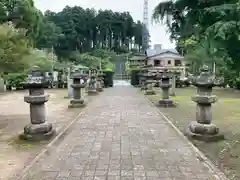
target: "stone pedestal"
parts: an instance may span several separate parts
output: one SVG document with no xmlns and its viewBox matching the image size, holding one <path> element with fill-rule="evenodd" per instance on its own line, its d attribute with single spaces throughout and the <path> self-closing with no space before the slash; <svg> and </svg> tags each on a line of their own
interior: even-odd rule
<svg viewBox="0 0 240 180">
<path fill-rule="evenodd" d="M 197 103 L 196 114 L 196 121 L 191 122 L 187 128 L 186 133 L 187 136 L 198 140 L 207 141 L 215 141 L 224 139 L 223 135 L 219 133 L 219 129 L 215 125 L 211 123 L 212 121 L 212 117 L 211 104 L 216 102 L 217 101 L 217 97 L 211 94 L 213 86 L 215 86 L 213 76 L 211 75 L 207 66 L 204 66 L 200 75 L 196 79 L 194 83 L 194 85 L 198 88 L 197 91 L 197 95 L 193 96 L 192 100 Z"/>
<path fill-rule="evenodd" d="M 86 75 L 79 73 L 74 73 L 72 77 L 73 80 L 73 84 L 71 86 L 73 89 L 73 99 L 70 100 L 70 103 L 68 107 L 70 108 L 74 108 L 83 107 L 86 105 L 83 98 L 82 97 L 82 89 L 84 89 L 86 87 L 87 75 Z"/>
<path fill-rule="evenodd" d="M 141 83 L 141 84 L 140 88 L 141 86 L 140 90 L 142 90 L 140 91 L 147 90 L 147 82 L 146 81 L 147 77 L 146 79 L 147 73 L 147 69 L 145 69 L 141 71 L 140 75 Z"/>
<path fill-rule="evenodd" d="M 68 95 L 63 98 L 73 98 L 73 88 L 71 86 L 72 82 L 71 75 L 71 70 L 72 69 L 68 68 L 67 81 L 67 85 Z"/>
<path fill-rule="evenodd" d="M 37 70 L 33 70 L 30 76 L 29 76 L 27 85 L 26 85 L 29 89 L 29 95 L 24 97 L 24 101 L 30 104 L 30 115 L 31 123 L 24 128 L 24 133 L 20 135 L 20 138 L 25 140 L 29 140 L 36 141 L 46 140 L 50 138 L 55 134 L 55 130 L 53 129 L 52 124 L 47 122 L 46 120 L 45 101 L 46 103 L 49 99 L 49 95 L 45 95 L 44 92 L 44 83 L 43 72 L 42 72 L 36 68 L 35 69 Z"/>
<path fill-rule="evenodd" d="M 100 72 L 97 76 L 96 85 L 96 89 L 98 92 L 102 92 L 103 90 L 103 76 Z"/>
<path fill-rule="evenodd" d="M 147 86 L 145 77 L 142 77 L 141 83 L 140 90 L 143 91 L 147 89 Z"/>
<path fill-rule="evenodd" d="M 104 89 L 104 85 L 105 87 L 104 82 L 104 74 L 101 70 L 99 74 L 100 78 L 100 81 L 102 89 L 103 91 Z"/>
<path fill-rule="evenodd" d="M 170 96 L 176 96 L 176 91 L 175 93 L 176 89 L 176 75 L 173 75 L 171 81 L 172 86 L 170 90 Z"/>
<path fill-rule="evenodd" d="M 96 72 L 93 70 L 91 70 L 90 80 L 88 86 L 88 95 L 97 95 L 98 93 L 97 89 L 96 88 L 97 83 L 96 76 Z"/>
<path fill-rule="evenodd" d="M 153 83 L 152 81 L 147 81 L 147 90 L 145 91 L 145 95 L 155 95 L 156 93 L 153 88 L 152 82 Z"/>
<path fill-rule="evenodd" d="M 146 74 L 146 79 L 147 89 L 145 91 L 145 95 L 155 95 L 156 93 L 153 88 L 153 84 L 154 76 L 150 73 L 152 72 L 148 72 L 147 76 Z"/>
<path fill-rule="evenodd" d="M 139 90 L 141 90 L 143 82 L 142 81 L 142 75 L 141 71 L 138 73 L 138 77 L 139 81 L 137 87 L 141 89 Z"/>
<path fill-rule="evenodd" d="M 166 69 L 163 74 L 162 73 L 160 88 L 161 86 L 162 92 L 162 99 L 158 101 L 158 106 L 167 108 L 168 107 L 176 107 L 176 105 L 173 101 L 173 100 L 170 99 L 169 94 L 169 90 L 171 86 L 170 82 L 170 78 L 168 73 Z"/>
</svg>

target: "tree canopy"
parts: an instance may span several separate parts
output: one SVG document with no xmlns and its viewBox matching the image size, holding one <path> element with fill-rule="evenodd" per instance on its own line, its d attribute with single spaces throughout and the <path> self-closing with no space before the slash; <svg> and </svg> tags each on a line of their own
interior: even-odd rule
<svg viewBox="0 0 240 180">
<path fill-rule="evenodd" d="M 132 49 L 133 45 L 135 44 L 141 47 L 142 45 L 142 32 L 143 26 L 141 22 L 139 21 L 135 23 L 132 17 L 129 12 L 114 12 L 110 10 L 99 10 L 98 12 L 94 9 L 84 9 L 78 6 L 71 7 L 67 6 L 61 12 L 55 13 L 50 11 L 46 11 L 44 15 L 46 21 L 50 22 L 54 22 L 55 25 L 61 29 L 61 35 L 57 41 L 51 41 L 58 55 L 61 57 L 69 56 L 69 52 L 70 53 L 77 50 L 82 53 L 91 51 L 93 49 L 107 49 L 118 53 L 122 53 L 127 52 Z"/>
<path fill-rule="evenodd" d="M 239 37 L 240 33 L 239 19 L 240 15 L 240 4 L 239 0 L 213 0 L 209 1 L 187 0 L 178 0 L 174 1 L 170 0 L 169 1 L 161 2 L 154 8 L 153 19 L 157 21 L 166 24 L 170 33 L 170 38 L 176 41 L 176 45 L 179 52 L 184 54 L 189 63 L 195 66 L 195 70 L 204 63 L 209 65 L 213 68 L 215 64 L 218 72 L 226 75 L 229 71 L 234 72 L 235 76 L 239 76 L 240 70 L 240 41 Z M 226 71 L 222 71 L 221 65 L 224 65 Z"/>
<path fill-rule="evenodd" d="M 53 52 L 57 57 L 58 61 L 63 62 L 63 61 L 80 62 L 84 65 L 95 66 L 101 61 L 105 67 L 112 63 L 112 57 L 116 54 L 125 53 L 136 49 L 140 51 L 142 47 L 142 40 L 143 24 L 139 21 L 135 22 L 129 12 L 115 12 L 111 10 L 105 10 L 85 9 L 79 6 L 70 7 L 66 6 L 62 11 L 58 12 L 47 11 L 43 13 L 35 7 L 33 0 L 2 0 L 0 3 L 0 26 L 1 32 L 0 49 L 3 53 L 1 55 L 1 71 L 10 71 L 19 70 L 25 67 L 30 59 L 34 62 L 39 63 L 43 56 L 43 52 L 46 52 L 44 60 L 49 59 L 48 53 Z M 43 50 L 41 53 L 35 49 Z"/>
</svg>

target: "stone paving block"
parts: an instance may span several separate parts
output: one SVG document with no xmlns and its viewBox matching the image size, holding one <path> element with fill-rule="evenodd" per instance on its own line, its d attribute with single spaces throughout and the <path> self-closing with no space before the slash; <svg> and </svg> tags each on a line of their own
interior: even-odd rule
<svg viewBox="0 0 240 180">
<path fill-rule="evenodd" d="M 109 169 L 108 174 L 108 176 L 120 176 L 120 170 Z"/>
<path fill-rule="evenodd" d="M 120 176 L 115 176 L 109 175 L 107 180 L 120 180 Z"/>
<path fill-rule="evenodd" d="M 134 177 L 132 176 L 121 176 L 121 180 L 134 180 Z"/>
<path fill-rule="evenodd" d="M 96 176 L 107 176 L 108 172 L 108 170 L 96 170 L 95 175 Z"/>
<path fill-rule="evenodd" d="M 96 176 L 95 175 L 94 180 L 107 180 L 107 175 L 103 176 Z"/>
<path fill-rule="evenodd" d="M 93 178 L 95 177 L 93 176 L 82 176 L 80 180 L 97 180 Z"/>
<path fill-rule="evenodd" d="M 160 178 L 165 178 L 172 177 L 172 176 L 169 170 L 159 170 L 158 173 Z"/>
<path fill-rule="evenodd" d="M 55 180 L 55 179 L 57 176 L 57 172 L 49 172 L 43 171 L 37 175 L 39 178 L 39 179 L 44 180 Z M 37 176 L 33 177 L 34 178 Z"/>
<path fill-rule="evenodd" d="M 70 176 L 70 178 L 69 176 L 67 180 L 80 180 L 81 179 L 80 175 L 79 177 L 75 176 Z"/>
</svg>

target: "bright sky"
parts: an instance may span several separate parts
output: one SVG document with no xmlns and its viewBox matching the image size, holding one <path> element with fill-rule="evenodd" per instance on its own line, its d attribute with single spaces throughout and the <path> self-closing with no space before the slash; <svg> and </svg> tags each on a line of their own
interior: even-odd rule
<svg viewBox="0 0 240 180">
<path fill-rule="evenodd" d="M 142 22 L 143 16 L 143 0 L 34 0 L 37 8 L 43 11 L 45 11 L 48 9 L 56 12 L 60 11 L 67 5 L 72 6 L 76 6 L 74 5 L 80 6 L 84 8 L 107 9 L 111 9 L 114 11 L 118 11 L 122 12 L 125 11 L 129 11 L 136 22 L 136 20 L 141 20 Z M 149 0 L 149 23 L 150 27 L 149 28 L 151 37 L 152 45 L 155 44 L 162 44 L 164 49 L 165 48 L 174 48 L 174 44 L 170 42 L 169 37 L 170 36 L 166 33 L 166 29 L 163 25 L 159 24 L 152 23 L 151 15 L 154 8 L 158 3 L 162 1 L 163 0 Z"/>
</svg>

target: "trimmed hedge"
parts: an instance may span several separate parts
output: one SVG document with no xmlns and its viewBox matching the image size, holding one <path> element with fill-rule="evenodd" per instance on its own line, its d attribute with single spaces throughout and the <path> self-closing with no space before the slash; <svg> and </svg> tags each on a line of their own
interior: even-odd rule
<svg viewBox="0 0 240 180">
<path fill-rule="evenodd" d="M 112 71 L 103 71 L 104 75 L 104 86 L 107 87 L 113 87 L 113 78 L 114 72 Z"/>
<path fill-rule="evenodd" d="M 11 88 L 14 87 L 18 90 L 26 88 L 24 86 L 24 84 L 28 75 L 27 73 L 10 73 L 6 75 L 5 75 L 4 79 L 6 80 L 7 84 L 7 89 L 9 90 L 13 89 Z"/>
<path fill-rule="evenodd" d="M 132 69 L 131 72 L 131 84 L 132 86 L 136 86 L 139 85 L 139 77 L 138 73 L 143 69 Z"/>
</svg>

